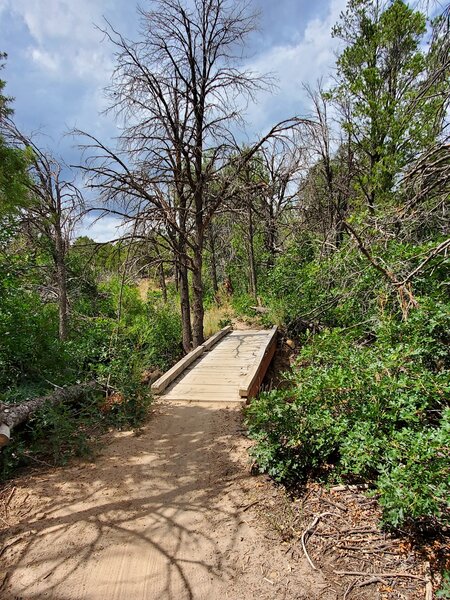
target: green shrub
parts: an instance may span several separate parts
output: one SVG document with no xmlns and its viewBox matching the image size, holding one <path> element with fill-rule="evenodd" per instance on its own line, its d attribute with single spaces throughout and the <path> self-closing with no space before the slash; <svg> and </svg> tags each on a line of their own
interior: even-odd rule
<svg viewBox="0 0 450 600">
<path fill-rule="evenodd" d="M 44 407 L 25 426 L 14 433 L 14 440 L 0 455 L 0 470 L 3 477 L 10 476 L 17 466 L 29 464 L 41 459 L 56 465 L 73 455 L 82 455 L 89 451 L 91 429 L 137 427 L 145 418 L 151 398 L 148 387 L 141 383 L 143 371 L 150 368 L 167 369 L 182 355 L 181 319 L 176 302 L 163 303 L 154 297 L 147 303 L 141 301 L 134 286 L 124 286 L 122 292 L 122 319 L 117 323 L 118 300 L 121 282 L 114 278 L 102 285 L 100 299 L 95 300 L 82 293 L 76 297 L 71 315 L 70 339 L 63 343 L 58 340 L 58 321 L 57 306 L 53 303 L 44 304 L 38 296 L 21 288 L 13 275 L 9 280 L 6 276 L 0 282 L 0 336 L 4 342 L 0 347 L 0 382 L 2 389 L 0 400 L 4 402 L 19 402 L 31 397 L 48 393 L 50 382 L 59 385 L 69 385 L 79 381 L 95 379 L 115 392 L 115 401 L 108 404 L 104 411 L 104 398 L 89 398 L 75 406 Z"/>
<path fill-rule="evenodd" d="M 250 307 L 255 306 L 256 302 L 255 298 L 249 294 L 243 293 L 232 296 L 232 306 L 235 312 L 239 316 L 255 316 L 255 311 Z"/>
<path fill-rule="evenodd" d="M 3 449 L 0 455 L 0 479 L 5 479 L 14 474 L 18 467 L 38 464 L 65 465 L 71 456 L 89 456 L 91 452 L 91 438 L 93 434 L 106 427 L 107 423 L 100 409 L 103 400 L 100 393 L 90 393 L 75 405 L 45 405 L 39 410 L 23 425 L 14 430 L 11 444 Z"/>
<path fill-rule="evenodd" d="M 440 599 L 449 600 L 450 598 L 450 571 L 444 571 L 443 576 L 443 577 L 440 589 L 436 592 L 436 597 Z"/>
<path fill-rule="evenodd" d="M 164 370 L 173 365 L 182 356 L 182 333 L 181 316 L 177 306 L 171 303 L 159 303 L 157 304 L 147 304 L 145 314 L 140 316 L 135 322 L 130 330 L 135 342 L 134 350 L 142 353 L 145 363 L 144 367 L 158 367 Z"/>
<path fill-rule="evenodd" d="M 446 353 L 449 312 L 445 305 L 436 303 L 415 312 L 406 323 L 389 318 L 381 321 L 375 331 L 378 337 L 372 345 L 359 345 L 354 331 L 342 331 L 336 328 L 310 338 L 301 352 L 290 379 L 290 389 L 261 395 L 247 408 L 246 418 L 250 436 L 257 442 L 251 451 L 261 470 L 268 472 L 278 480 L 292 483 L 306 478 L 318 468 L 330 478 L 368 481 L 378 493 L 386 524 L 395 527 L 409 520 L 433 519 L 442 524 L 449 522 L 450 463 L 449 459 L 450 435 L 449 419 L 450 389 L 450 372 Z"/>
<path fill-rule="evenodd" d="M 57 309 L 54 304 L 43 304 L 40 298 L 35 294 L 23 290 L 12 285 L 8 285 L 0 289 L 0 384 L 3 388 L 35 379 L 41 379 L 46 378 L 61 381 L 60 374 L 65 368 L 66 360 L 65 347 L 59 342 L 57 332 L 58 322 Z"/>
</svg>

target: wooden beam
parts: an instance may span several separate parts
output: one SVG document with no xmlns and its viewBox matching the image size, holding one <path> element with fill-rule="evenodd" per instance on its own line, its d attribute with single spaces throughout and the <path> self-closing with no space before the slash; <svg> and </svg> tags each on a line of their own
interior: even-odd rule
<svg viewBox="0 0 450 600">
<path fill-rule="evenodd" d="M 278 327 L 274 326 L 268 336 L 267 342 L 263 344 L 258 354 L 255 359 L 254 365 L 251 369 L 240 387 L 239 392 L 240 397 L 249 399 L 255 396 L 258 391 L 274 355 L 276 350 L 277 328 Z"/>
<path fill-rule="evenodd" d="M 216 343 L 232 330 L 232 326 L 227 326 L 209 338 L 206 342 L 190 352 L 179 361 L 169 370 L 151 385 L 151 390 L 153 393 L 158 394 L 165 390 L 171 382 L 175 379 L 190 365 L 206 351 L 211 349 L 215 343 Z"/>
<path fill-rule="evenodd" d="M 232 326 L 226 326 L 226 327 L 220 330 L 220 331 L 213 335 L 205 341 L 202 345 L 205 349 L 206 350 L 210 350 L 215 344 L 229 333 L 232 331 Z"/>
</svg>

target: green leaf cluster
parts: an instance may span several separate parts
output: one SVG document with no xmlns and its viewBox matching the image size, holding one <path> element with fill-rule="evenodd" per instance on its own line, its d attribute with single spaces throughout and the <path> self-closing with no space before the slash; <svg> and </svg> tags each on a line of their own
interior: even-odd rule
<svg viewBox="0 0 450 600">
<path fill-rule="evenodd" d="M 423 300 L 423 305 L 407 323 L 393 319 L 383 319 L 375 329 L 376 341 L 370 345 L 360 344 L 353 333 L 337 328 L 310 337 L 301 351 L 295 368 L 288 377 L 289 385 L 286 390 L 262 394 L 247 410 L 247 427 L 252 438 L 256 441 L 252 454 L 260 468 L 278 480 L 293 484 L 318 474 L 329 480 L 363 481 L 369 483 L 379 497 L 385 523 L 391 527 L 420 519 L 434 519 L 442 525 L 449 523 L 450 461 L 450 362 L 449 354 L 450 305 Z"/>
</svg>

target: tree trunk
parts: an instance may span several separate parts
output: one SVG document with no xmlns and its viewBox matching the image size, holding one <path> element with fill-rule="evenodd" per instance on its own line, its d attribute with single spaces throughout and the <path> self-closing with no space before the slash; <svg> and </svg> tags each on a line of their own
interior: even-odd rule
<svg viewBox="0 0 450 600">
<path fill-rule="evenodd" d="M 164 264 L 161 255 L 159 247 L 157 241 L 153 241 L 153 246 L 156 256 L 158 260 L 158 269 L 157 267 L 158 273 L 159 285 L 161 290 L 164 302 L 167 302 L 167 290 L 165 274 L 164 269 Z"/>
<path fill-rule="evenodd" d="M 218 283 L 217 270 L 215 248 L 215 243 L 213 227 L 213 223 L 211 221 L 208 231 L 210 251 L 211 256 L 210 261 L 210 270 L 212 283 L 214 294 L 217 294 L 218 290 Z"/>
<path fill-rule="evenodd" d="M 162 293 L 164 303 L 165 302 L 167 302 L 167 289 L 165 275 L 164 270 L 164 266 L 162 262 L 160 262 L 158 267 L 159 279 L 160 286 Z"/>
<path fill-rule="evenodd" d="M 180 274 L 178 261 L 175 256 L 174 267 L 174 274 L 175 286 L 176 292 L 179 292 L 179 288 Z"/>
<path fill-rule="evenodd" d="M 186 353 L 191 352 L 192 334 L 191 317 L 190 306 L 189 289 L 188 270 L 183 258 L 180 255 L 178 266 L 180 300 L 182 323 L 182 330 L 183 348 Z"/>
<path fill-rule="evenodd" d="M 49 395 L 38 397 L 18 404 L 4 405 L 0 405 L 0 447 L 8 444 L 10 440 L 10 430 L 29 419 L 31 415 L 47 403 L 55 405 L 63 403 L 75 402 L 90 392 L 101 389 L 101 386 L 96 382 L 89 382 L 89 383 L 77 385 L 59 389 Z"/>
<path fill-rule="evenodd" d="M 195 348 L 204 342 L 204 332 L 203 328 L 204 318 L 203 295 L 203 282 L 202 278 L 203 256 L 203 246 L 201 242 L 201 235 L 197 237 L 197 244 L 194 251 L 192 284 L 193 288 L 193 344 Z"/>
<path fill-rule="evenodd" d="M 268 212 L 266 226 L 265 244 L 268 255 L 267 264 L 268 269 L 273 268 L 275 261 L 276 230 L 274 211 L 273 205 L 270 200 L 268 208 Z"/>
<path fill-rule="evenodd" d="M 336 218 L 335 237 L 335 245 L 338 250 L 342 245 L 345 230 L 344 221 L 347 210 L 347 201 L 345 197 L 337 199 L 338 207 Z"/>
<path fill-rule="evenodd" d="M 68 305 L 67 282 L 67 273 L 65 261 L 65 245 L 60 227 L 58 225 L 55 229 L 55 255 L 54 257 L 56 269 L 56 273 L 58 292 L 59 316 L 59 336 L 60 340 L 65 341 L 68 336 L 69 324 Z"/>
<path fill-rule="evenodd" d="M 340 248 L 344 238 L 344 234 L 346 230 L 344 222 L 346 218 L 349 204 L 349 200 L 351 196 L 351 192 L 353 175 L 353 153 L 351 145 L 351 135 L 348 131 L 347 146 L 345 180 L 342 185 L 344 191 L 338 192 L 337 202 L 336 229 L 335 243 L 336 248 Z"/>
<path fill-rule="evenodd" d="M 250 286 L 250 291 L 251 295 L 255 298 L 257 297 L 257 280 L 255 259 L 254 248 L 254 235 L 253 218 L 251 205 L 249 203 L 248 210 L 248 224 L 249 228 L 248 232 L 249 236 L 249 242 L 248 246 L 249 254 L 249 272 L 250 276 L 249 280 Z"/>
</svg>

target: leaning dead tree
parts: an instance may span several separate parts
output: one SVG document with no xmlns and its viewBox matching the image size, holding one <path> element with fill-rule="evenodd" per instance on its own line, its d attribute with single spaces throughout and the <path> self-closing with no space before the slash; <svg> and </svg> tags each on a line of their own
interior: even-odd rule
<svg viewBox="0 0 450 600">
<path fill-rule="evenodd" d="M 295 120 L 280 124 L 242 156 L 237 152 L 238 148 L 233 132 L 242 122 L 242 108 L 260 89 L 271 87 L 267 78 L 240 68 L 243 42 L 254 27 L 255 16 L 249 12 L 245 2 L 222 0 L 199 0 L 189 3 L 178 0 L 152 0 L 149 10 L 140 9 L 141 27 L 139 40 L 132 43 L 109 25 L 104 32 L 116 49 L 116 66 L 109 92 L 110 110 L 116 114 L 122 125 L 118 148 L 110 149 L 89 135 L 85 140 L 91 151 L 86 170 L 88 184 L 100 191 L 106 202 L 145 202 L 140 214 L 141 221 L 150 213 L 160 224 L 174 249 L 181 298 L 184 348 L 203 343 L 203 255 L 210 223 L 217 210 L 235 191 L 236 179 L 225 175 L 231 161 L 235 172 L 243 169 L 265 140 L 272 136 L 280 135 L 295 124 Z M 192 289 L 189 288 L 188 272 L 191 273 Z"/>
<path fill-rule="evenodd" d="M 49 153 L 42 150 L 32 138 L 22 133 L 11 120 L 7 119 L 3 129 L 10 143 L 28 150 L 29 177 L 26 183 L 29 194 L 28 202 L 21 214 L 22 229 L 27 236 L 32 238 L 34 242 L 45 243 L 45 249 L 49 249 L 53 263 L 58 297 L 59 319 L 59 338 L 66 341 L 69 331 L 69 308 L 66 261 L 70 242 L 75 226 L 83 214 L 84 202 L 82 194 L 73 181 L 67 179 L 62 163 Z"/>
<path fill-rule="evenodd" d="M 96 382 L 88 382 L 90 383 L 74 385 L 66 388 L 60 388 L 48 395 L 39 397 L 16 404 L 0 404 L 0 447 L 7 445 L 11 438 L 11 430 L 26 421 L 37 411 L 47 405 L 59 405 L 59 404 L 76 402 L 88 394 L 100 390 L 101 386 Z"/>
</svg>

